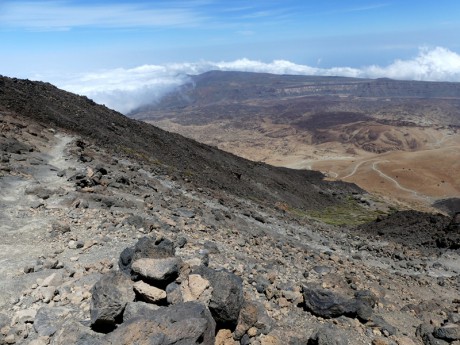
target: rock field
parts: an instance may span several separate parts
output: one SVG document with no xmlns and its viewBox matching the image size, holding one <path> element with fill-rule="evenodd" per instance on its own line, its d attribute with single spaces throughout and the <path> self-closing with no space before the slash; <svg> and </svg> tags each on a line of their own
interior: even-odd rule
<svg viewBox="0 0 460 345">
<path fill-rule="evenodd" d="M 460 344 L 460 244 L 458 219 L 409 211 L 397 212 L 361 226 L 335 226 L 223 190 L 196 186 L 158 168 L 158 164 L 136 158 L 99 145 L 89 137 L 12 113 L 2 112 L 0 119 L 0 236 L 0 344 L 226 344 L 274 345 L 278 344 L 365 345 Z"/>
</svg>

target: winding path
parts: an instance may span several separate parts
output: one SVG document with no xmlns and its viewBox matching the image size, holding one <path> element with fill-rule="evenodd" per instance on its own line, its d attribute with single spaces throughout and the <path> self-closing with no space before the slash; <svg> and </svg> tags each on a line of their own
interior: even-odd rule
<svg viewBox="0 0 460 345">
<path fill-rule="evenodd" d="M 354 166 L 352 172 L 345 176 L 340 179 L 343 179 L 348 178 L 352 176 L 356 173 L 358 168 L 362 165 L 368 162 L 375 160 L 377 158 L 372 158 L 374 159 L 371 159 L 360 162 Z"/>
<path fill-rule="evenodd" d="M 407 188 L 403 186 L 395 179 L 381 171 L 378 167 L 379 163 L 390 162 L 387 160 L 379 160 L 376 158 L 363 161 L 356 164 L 351 172 L 347 175 L 341 178 L 342 180 L 353 176 L 362 165 L 369 162 L 373 162 L 372 166 L 372 170 L 376 172 L 379 176 L 393 183 L 399 190 L 412 194 L 414 197 L 425 200 L 429 200 L 430 197 L 423 195 L 416 191 L 412 189 Z"/>
<path fill-rule="evenodd" d="M 425 200 L 429 200 L 431 198 L 430 197 L 423 195 L 419 194 L 417 191 L 402 186 L 398 181 L 384 173 L 379 169 L 378 168 L 378 164 L 386 162 L 390 162 L 387 160 L 383 160 L 375 162 L 374 162 L 372 166 L 372 169 L 376 172 L 382 177 L 394 183 L 397 188 L 405 192 L 410 193 L 414 195 L 414 197 Z"/>
</svg>

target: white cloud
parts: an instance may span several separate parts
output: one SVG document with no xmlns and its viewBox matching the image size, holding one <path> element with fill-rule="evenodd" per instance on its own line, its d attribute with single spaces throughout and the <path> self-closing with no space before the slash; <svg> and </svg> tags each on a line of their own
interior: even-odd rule
<svg viewBox="0 0 460 345">
<path fill-rule="evenodd" d="M 55 83 L 60 87 L 64 89 L 78 94 L 85 95 L 100 103 L 124 113 L 128 112 L 143 104 L 148 104 L 158 99 L 167 92 L 187 81 L 188 77 L 184 70 L 193 70 L 193 68 L 187 68 L 186 64 L 180 65 L 175 65 L 171 64 L 166 66 L 146 65 L 130 69 L 125 69 L 121 68 L 93 73 L 73 76 L 61 79 L 57 76 Z"/>
<path fill-rule="evenodd" d="M 425 80 L 426 81 L 447 81 L 460 82 L 460 55 L 445 48 L 438 47 L 433 49 L 422 48 L 418 56 L 411 60 L 397 60 L 390 65 L 385 67 L 375 66 L 369 66 L 362 71 L 372 77 L 376 77 L 383 76 L 396 79 Z"/>
<path fill-rule="evenodd" d="M 38 30 L 60 30 L 81 27 L 125 28 L 140 27 L 187 27 L 196 25 L 205 19 L 189 7 L 174 7 L 154 8 L 150 6 L 139 4 L 100 4 L 94 3 L 80 4 L 68 1 L 42 1 L 8 1 L 0 5 L 0 26 Z"/>
<path fill-rule="evenodd" d="M 129 69 L 122 68 L 80 75 L 67 78 L 57 77 L 57 78 L 41 76 L 37 79 L 46 79 L 67 90 L 90 97 L 99 103 L 105 104 L 109 107 L 126 113 L 141 105 L 152 103 L 169 91 L 189 80 L 188 76 L 202 73 L 212 70 L 260 72 L 279 74 L 341 76 L 367 78 L 387 77 L 395 79 L 433 81 L 449 81 L 460 82 L 460 55 L 445 48 L 438 47 L 432 49 L 422 48 L 415 58 L 407 60 L 397 60 L 387 66 L 381 66 L 373 65 L 360 68 L 342 67 L 322 68 L 297 64 L 284 60 L 276 60 L 269 63 L 245 59 L 241 59 L 229 62 L 215 62 L 203 61 L 192 63 L 179 63 L 160 65 L 146 65 Z"/>
</svg>

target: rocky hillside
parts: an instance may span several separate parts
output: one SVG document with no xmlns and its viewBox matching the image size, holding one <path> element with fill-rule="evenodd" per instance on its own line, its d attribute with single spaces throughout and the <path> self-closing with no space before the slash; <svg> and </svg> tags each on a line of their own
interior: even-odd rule
<svg viewBox="0 0 460 345">
<path fill-rule="evenodd" d="M 280 344 L 341 344 L 360 345 L 455 344 L 460 341 L 460 305 L 458 299 L 460 267 L 458 218 L 407 211 L 382 214 L 383 206 L 372 196 L 360 193 L 353 185 L 324 182 L 318 173 L 305 174 L 249 162 L 129 119 L 80 97 L 66 93 L 46 84 L 4 78 L 0 88 L 0 218 L 0 263 L 0 344 L 184 344 Z M 292 189 L 296 178 L 301 179 L 315 190 Z M 205 163 L 215 176 L 213 181 L 206 181 L 212 174 L 204 171 Z M 241 169 L 241 176 L 223 168 Z M 203 170 L 201 178 L 185 170 L 187 166 L 192 173 Z M 241 188 L 231 187 L 231 183 L 244 183 Z M 292 179 L 283 185 L 276 179 Z"/>
<path fill-rule="evenodd" d="M 298 171 L 274 167 L 261 163 L 254 163 L 174 134 L 169 133 L 150 125 L 130 119 L 105 107 L 98 105 L 84 97 L 78 97 L 48 84 L 8 78 L 1 78 L 0 83 L 0 110 L 22 115 L 78 134 L 93 140 L 102 147 L 109 148 L 122 155 L 136 157 L 155 166 L 158 171 L 190 183 L 195 187 L 208 187 L 214 190 L 225 190 L 240 196 L 261 200 L 270 204 L 286 203 L 292 207 L 316 209 L 340 203 L 351 193 L 362 192 L 357 186 L 351 184 L 323 182 L 323 174 L 312 171 Z"/>
</svg>

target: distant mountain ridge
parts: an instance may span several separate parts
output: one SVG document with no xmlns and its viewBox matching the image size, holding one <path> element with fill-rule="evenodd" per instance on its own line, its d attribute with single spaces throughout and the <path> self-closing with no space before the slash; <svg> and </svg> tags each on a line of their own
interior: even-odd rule
<svg viewBox="0 0 460 345">
<path fill-rule="evenodd" d="M 167 95 L 158 103 L 143 107 L 131 113 L 134 114 L 149 110 L 167 109 L 203 105 L 218 102 L 244 101 L 251 99 L 268 99 L 288 97 L 315 96 L 339 96 L 389 98 L 449 98 L 460 99 L 460 83 L 448 82 L 407 81 L 384 78 L 376 79 L 365 79 L 344 77 L 322 76 L 279 75 L 264 73 L 215 71 L 211 71 L 191 77 L 191 81 Z"/>
</svg>

